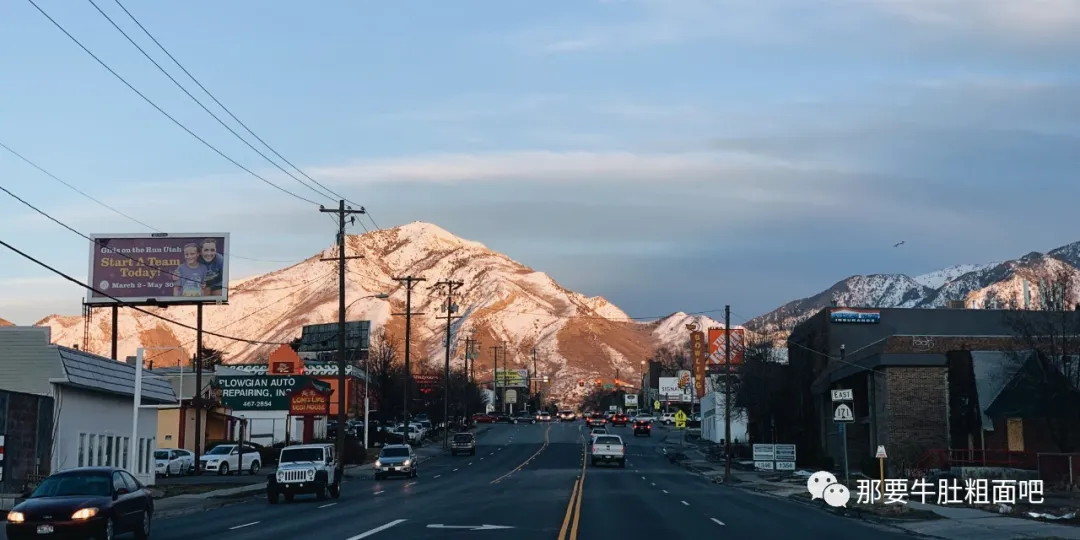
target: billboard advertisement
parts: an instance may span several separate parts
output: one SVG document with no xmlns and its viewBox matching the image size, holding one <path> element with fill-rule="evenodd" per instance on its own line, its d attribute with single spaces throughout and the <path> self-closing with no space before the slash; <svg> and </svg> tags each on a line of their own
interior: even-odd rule
<svg viewBox="0 0 1080 540">
<path fill-rule="evenodd" d="M 624 406 L 627 408 L 634 408 L 638 407 L 638 394 L 624 394 Z"/>
<path fill-rule="evenodd" d="M 700 398 L 705 395 L 704 386 L 706 367 L 706 352 L 708 348 L 705 338 L 705 334 L 700 331 L 693 331 L 691 335 L 692 368 L 694 376 L 694 385 L 697 397 Z"/>
<path fill-rule="evenodd" d="M 498 387 L 513 387 L 528 388 L 528 370 L 524 369 L 512 369 L 510 370 L 496 369 L 495 373 L 496 383 Z"/>
<path fill-rule="evenodd" d="M 669 400 L 675 400 L 680 399 L 683 393 L 682 389 L 679 386 L 679 377 L 659 377 L 659 393 L 662 399 Z"/>
<path fill-rule="evenodd" d="M 110 296 L 125 302 L 140 304 L 154 302 L 164 304 L 189 304 L 226 302 L 228 298 L 229 265 L 228 261 L 229 233 L 197 233 L 175 234 L 142 234 L 92 235 L 87 284 L 96 290 L 90 292 L 85 302 L 89 304 L 111 304 L 116 302 Z"/>
<path fill-rule="evenodd" d="M 709 351 L 707 372 L 716 373 L 722 372 L 726 357 L 726 337 L 727 333 L 724 328 L 709 328 L 708 333 Z M 744 362 L 745 352 L 745 330 L 741 328 L 731 328 L 730 333 L 730 364 L 732 368 L 740 365 Z"/>
<path fill-rule="evenodd" d="M 830 322 L 837 323 L 875 324 L 880 323 L 880 311 L 875 309 L 841 308 L 834 308 L 830 310 Z"/>
</svg>

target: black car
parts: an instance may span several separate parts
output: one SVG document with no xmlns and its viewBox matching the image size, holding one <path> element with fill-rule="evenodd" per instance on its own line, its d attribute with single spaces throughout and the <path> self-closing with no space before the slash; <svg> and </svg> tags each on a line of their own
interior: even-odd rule
<svg viewBox="0 0 1080 540">
<path fill-rule="evenodd" d="M 519 423 L 517 419 L 507 414 L 500 414 L 495 417 L 495 423 L 503 423 L 514 424 Z"/>
<path fill-rule="evenodd" d="M 9 540 L 21 540 L 35 538 L 93 538 L 110 539 L 122 533 L 133 532 L 137 539 L 146 540 L 150 534 L 154 505 L 151 492 L 127 471 L 108 467 L 85 467 L 58 472 L 48 477 L 22 502 L 14 507 L 7 515 L 6 535 Z"/>
<path fill-rule="evenodd" d="M 651 430 L 652 426 L 650 421 L 634 421 L 633 427 L 634 431 L 634 436 L 636 437 L 640 435 L 651 436 Z"/>
</svg>

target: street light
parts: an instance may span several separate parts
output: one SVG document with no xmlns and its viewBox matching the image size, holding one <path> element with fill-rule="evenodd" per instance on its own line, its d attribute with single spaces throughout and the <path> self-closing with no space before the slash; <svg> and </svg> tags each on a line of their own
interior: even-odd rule
<svg viewBox="0 0 1080 540">
<path fill-rule="evenodd" d="M 364 385 L 364 435 L 363 445 L 366 450 L 369 445 L 369 384 L 370 372 L 369 368 L 370 358 L 370 350 L 365 360 Z M 362 299 L 372 298 L 375 299 L 386 299 L 390 296 L 384 292 L 377 294 L 361 298 Z M 339 429 L 344 429 L 344 426 L 339 426 Z"/>
</svg>

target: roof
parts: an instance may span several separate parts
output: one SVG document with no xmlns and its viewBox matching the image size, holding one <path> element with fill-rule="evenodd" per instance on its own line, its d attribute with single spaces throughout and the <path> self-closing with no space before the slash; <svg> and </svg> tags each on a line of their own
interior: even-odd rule
<svg viewBox="0 0 1080 540">
<path fill-rule="evenodd" d="M 54 473 L 50 476 L 60 476 L 84 473 L 95 473 L 103 475 L 111 474 L 115 471 L 124 470 L 112 467 L 80 467 L 59 471 Z"/>
<path fill-rule="evenodd" d="M 305 361 L 303 375 L 317 376 L 336 376 L 338 373 L 337 364 L 329 362 L 317 362 Z M 246 374 L 257 375 L 263 375 L 268 374 L 269 369 L 267 364 L 236 364 L 228 367 Z M 364 379 L 364 371 L 351 365 L 346 365 L 346 376 Z"/>
<path fill-rule="evenodd" d="M 64 371 L 66 381 L 61 383 L 80 388 L 126 396 L 135 396 L 135 366 L 63 346 L 56 346 Z M 161 403 L 175 403 L 177 399 L 171 383 L 166 379 L 143 369 L 141 394 L 143 401 Z"/>
<path fill-rule="evenodd" d="M 320 443 L 318 444 L 308 444 L 292 445 L 282 448 L 282 450 L 291 449 L 299 449 L 314 448 L 323 449 L 327 447 L 332 447 L 333 445 L 329 443 Z"/>
<path fill-rule="evenodd" d="M 984 412 L 989 409 L 1016 375 L 1028 358 L 1030 352 L 1016 353 L 993 351 L 972 351 L 971 355 L 982 424 L 982 430 L 994 430 L 992 419 Z"/>
</svg>

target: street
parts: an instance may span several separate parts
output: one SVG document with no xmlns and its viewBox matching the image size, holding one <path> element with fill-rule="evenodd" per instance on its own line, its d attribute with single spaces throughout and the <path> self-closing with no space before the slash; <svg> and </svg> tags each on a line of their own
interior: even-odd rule
<svg viewBox="0 0 1080 540">
<path fill-rule="evenodd" d="M 355 540 L 372 537 L 444 538 L 450 535 L 511 535 L 520 539 L 633 538 L 699 538 L 717 534 L 735 538 L 793 538 L 833 540 L 907 537 L 896 530 L 838 516 L 792 501 L 775 499 L 738 488 L 716 485 L 669 463 L 660 453 L 661 441 L 670 431 L 659 427 L 652 437 L 634 438 L 630 428 L 611 428 L 612 432 L 623 436 L 627 446 L 627 468 L 583 466 L 585 425 L 578 422 L 529 425 L 498 425 L 479 436 L 476 456 L 438 456 L 422 462 L 419 479 L 348 480 L 338 501 L 299 499 L 296 503 L 271 506 L 262 498 L 194 514 L 154 520 L 152 539 L 159 540 L 221 539 L 236 540 L 292 539 L 314 534 L 329 540 Z M 581 497 L 574 495 L 579 484 Z"/>
</svg>

